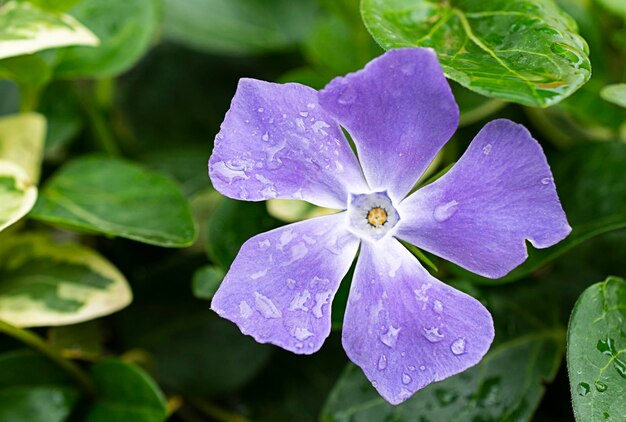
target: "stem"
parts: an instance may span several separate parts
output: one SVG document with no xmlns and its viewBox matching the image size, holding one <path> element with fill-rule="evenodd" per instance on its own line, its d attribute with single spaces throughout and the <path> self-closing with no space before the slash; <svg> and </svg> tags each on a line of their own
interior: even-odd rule
<svg viewBox="0 0 626 422">
<path fill-rule="evenodd" d="M 250 422 L 249 419 L 237 414 L 221 408 L 208 401 L 199 399 L 188 399 L 187 401 L 194 407 L 206 415 L 211 417 L 216 420 L 222 422 Z"/>
<path fill-rule="evenodd" d="M 107 121 L 103 107 L 98 102 L 96 88 L 94 85 L 82 86 L 78 94 L 80 99 L 82 96 L 82 103 L 94 137 L 104 152 L 113 155 L 120 155 L 121 151 L 116 142 L 116 137 Z"/>
<path fill-rule="evenodd" d="M 20 111 L 22 113 L 35 111 L 38 107 L 40 90 L 36 88 L 21 85 L 19 86 L 20 92 Z"/>
<path fill-rule="evenodd" d="M 69 374 L 76 382 L 89 396 L 96 397 L 96 388 L 92 381 L 89 377 L 82 369 L 72 362 L 63 358 L 58 351 L 54 349 L 40 337 L 30 331 L 17 327 L 0 320 L 0 332 L 5 334 L 27 345 L 40 353 L 55 363 Z"/>
</svg>

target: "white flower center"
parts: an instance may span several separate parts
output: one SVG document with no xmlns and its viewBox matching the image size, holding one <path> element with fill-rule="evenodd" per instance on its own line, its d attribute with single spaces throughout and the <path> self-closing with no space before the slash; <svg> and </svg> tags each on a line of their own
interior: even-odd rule
<svg viewBox="0 0 626 422">
<path fill-rule="evenodd" d="M 377 240 L 381 239 L 395 227 L 400 218 L 389 196 L 384 192 L 377 192 L 368 194 L 357 194 L 351 195 L 350 202 L 347 212 L 350 229 L 359 237 L 368 239 Z"/>
</svg>

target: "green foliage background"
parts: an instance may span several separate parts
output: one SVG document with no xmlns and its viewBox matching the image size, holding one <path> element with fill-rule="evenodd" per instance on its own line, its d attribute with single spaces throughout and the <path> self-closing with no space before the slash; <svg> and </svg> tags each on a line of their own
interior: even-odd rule
<svg viewBox="0 0 626 422">
<path fill-rule="evenodd" d="M 6 422 L 313 421 L 626 421 L 626 27 L 626 0 L 68 0 L 0 0 L 0 421 Z M 393 407 L 380 398 L 357 367 L 349 363 L 340 345 L 340 331 L 351 274 L 346 277 L 333 306 L 333 332 L 319 354 L 301 357 L 254 341 L 210 311 L 208 304 L 242 243 L 252 235 L 323 212 L 303 204 L 237 202 L 220 196 L 211 186 L 205 169 L 215 136 L 241 76 L 280 82 L 296 81 L 319 89 L 336 76 L 356 70 L 388 48 L 432 47 L 437 53 L 461 108 L 461 127 L 433 164 L 433 174 L 454 164 L 483 124 L 501 116 L 525 124 L 544 147 L 573 232 L 565 241 L 546 250 L 530 250 L 527 262 L 500 280 L 486 280 L 417 250 L 438 278 L 477 297 L 493 312 L 497 339 L 480 365 L 426 388 L 402 405 Z"/>
</svg>

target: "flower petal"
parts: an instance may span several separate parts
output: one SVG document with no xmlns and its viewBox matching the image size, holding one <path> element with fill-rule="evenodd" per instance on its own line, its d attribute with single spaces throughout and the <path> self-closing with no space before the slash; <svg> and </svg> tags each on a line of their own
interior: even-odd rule
<svg viewBox="0 0 626 422">
<path fill-rule="evenodd" d="M 235 199 L 257 201 L 277 198 L 286 199 L 300 199 L 328 208 L 345 209 L 349 191 L 361 191 L 367 188 L 357 160 L 339 126 L 317 103 L 317 91 L 296 83 L 278 84 L 249 79 L 241 79 L 220 131 L 215 140 L 213 152 L 209 162 L 209 173 L 214 186 L 221 193 Z"/>
<path fill-rule="evenodd" d="M 331 331 L 331 304 L 340 282 L 349 269 L 358 248 L 359 240 L 345 229 L 345 212 L 293 224 L 255 236 L 244 244 L 212 301 L 211 308 L 220 315 L 236 323 L 244 334 L 252 335 L 260 343 L 271 343 L 298 354 L 309 354 L 318 350 Z"/>
<path fill-rule="evenodd" d="M 558 198 L 550 169 L 540 146 L 523 126 L 503 119 L 487 124 L 474 139 L 465 153 L 452 169 L 440 179 L 416 192 L 399 205 L 398 209 L 401 219 L 397 233 L 398 237 L 483 276 L 494 278 L 502 277 L 524 261 L 527 256 L 525 238 L 538 248 L 546 248 L 565 238 L 571 230 Z"/>
<path fill-rule="evenodd" d="M 459 110 L 433 50 L 429 49 L 399 49 L 389 51 L 371 62 L 363 70 L 332 80 L 319 94 L 320 105 L 335 117 L 340 124 L 344 126 L 353 137 L 366 178 L 373 191 L 387 190 L 393 201 L 400 201 L 410 190 L 441 148 L 453 134 L 458 124 Z"/>
<path fill-rule="evenodd" d="M 375 243 L 363 242 L 357 264 L 343 326 L 343 345 L 350 359 L 362 368 L 365 374 L 382 396 L 392 404 L 402 403 L 418 390 L 433 382 L 447 378 L 477 364 L 488 350 L 494 336 L 493 322 L 490 314 L 477 300 L 433 278 L 395 238 Z"/>
</svg>

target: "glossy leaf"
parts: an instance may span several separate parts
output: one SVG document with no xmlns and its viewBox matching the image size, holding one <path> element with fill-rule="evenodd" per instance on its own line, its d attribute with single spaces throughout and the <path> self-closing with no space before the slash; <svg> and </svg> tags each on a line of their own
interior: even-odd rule
<svg viewBox="0 0 626 422">
<path fill-rule="evenodd" d="M 626 402 L 623 395 L 626 390 L 626 334 L 624 330 L 624 321 L 626 321 L 626 280 L 610 276 L 605 282 L 598 283 L 585 290 L 575 305 L 570 321 L 568 333 L 568 350 L 567 359 L 572 399 L 575 416 L 578 421 L 597 421 L 622 420 L 626 419 Z"/>
<path fill-rule="evenodd" d="M 16 326 L 23 327 L 62 325 L 81 322 L 112 313 L 128 305 L 132 296 L 126 280 L 115 267 L 95 252 L 83 246 L 75 244 L 56 244 L 46 236 L 39 234 L 28 234 L 4 238 L 0 246 L 0 318 Z"/>
<path fill-rule="evenodd" d="M 295 1 L 289 0 L 268 0 L 261 2 L 254 0 L 165 0 L 164 31 L 166 37 L 204 51 L 235 55 L 255 54 L 288 48 L 304 38 L 311 26 L 316 11 L 315 2 L 308 0 Z"/>
<path fill-rule="evenodd" d="M 94 365 L 91 370 L 94 381 L 98 390 L 98 399 L 89 412 L 86 419 L 89 422 L 162 422 L 166 420 L 167 414 L 165 397 L 157 384 L 141 369 L 135 365 L 114 359 L 108 359 Z"/>
<path fill-rule="evenodd" d="M 626 82 L 621 84 L 616 84 L 607 86 L 602 89 L 600 93 L 603 99 L 607 101 L 611 102 L 620 106 L 626 108 Z"/>
<path fill-rule="evenodd" d="M 66 421 L 79 398 L 79 393 L 72 381 L 63 370 L 44 357 L 30 351 L 15 351 L 0 355 L 0 419 L 4 422 L 62 422 Z"/>
<path fill-rule="evenodd" d="M 194 296 L 200 299 L 211 299 L 219 287 L 226 273 L 221 268 L 213 266 L 204 266 L 196 271 L 193 277 L 192 286 Z"/>
<path fill-rule="evenodd" d="M 38 201 L 31 213 L 32 218 L 68 228 L 113 236 L 119 236 L 150 244 L 166 247 L 183 247 L 192 244 L 196 235 L 196 230 L 187 201 L 176 184 L 166 177 L 129 162 L 117 159 L 94 156 L 85 156 L 64 166 L 45 184 Z"/>
<path fill-rule="evenodd" d="M 573 229 L 571 234 L 564 240 L 549 249 L 535 249 L 529 246 L 529 257 L 525 262 L 503 278 L 494 280 L 477 276 L 463 270 L 458 271 L 483 284 L 498 284 L 518 280 L 588 239 L 603 233 L 626 227 L 626 179 L 623 172 L 626 167 L 626 144 L 619 142 L 604 142 L 591 144 L 579 147 L 566 154 L 562 154 L 552 167 L 555 183 L 560 198 L 569 222 Z"/>
<path fill-rule="evenodd" d="M 60 62 L 55 71 L 56 77 L 61 78 L 95 77 L 99 78 L 116 76 L 132 67 L 146 52 L 155 33 L 157 24 L 157 5 L 155 0 L 109 0 L 105 2 L 97 0 L 83 0 L 68 12 L 90 28 L 100 39 L 100 44 L 97 48 L 71 47 L 63 50 L 60 55 Z"/>
<path fill-rule="evenodd" d="M 98 44 L 98 38 L 88 29 L 75 19 L 69 15 L 51 12 L 39 8 L 30 3 L 12 1 L 0 6 L 0 54 L 0 59 L 33 53 L 46 49 L 71 45 L 81 45 L 94 46 Z"/>
<path fill-rule="evenodd" d="M 556 309 L 540 309 L 532 304 L 539 295 L 554 300 L 548 284 L 538 284 L 488 291 L 485 298 L 496 323 L 496 339 L 489 352 L 477 366 L 445 380 L 431 384 L 400 405 L 393 406 L 380 397 L 358 367 L 350 364 L 342 375 L 329 396 L 322 414 L 322 420 L 326 422 L 334 421 L 359 422 L 389 420 L 398 421 L 415 420 L 415 415 L 419 415 L 419 421 L 430 422 L 447 421 L 456 422 L 480 420 L 529 421 L 545 391 L 545 383 L 554 378 L 561 362 L 564 350 L 564 331 L 559 324 Z M 417 365 L 406 369 L 415 377 L 419 377 L 422 369 Z"/>
<path fill-rule="evenodd" d="M 469 0 L 454 2 L 442 2 L 431 0 L 362 0 L 362 14 L 366 25 L 379 44 L 386 49 L 405 47 L 431 47 L 435 50 L 447 76 L 464 86 L 484 95 L 527 105 L 545 107 L 558 102 L 574 92 L 590 78 L 591 70 L 586 42 L 577 34 L 576 23 L 550 0 L 493 1 Z"/>
</svg>

